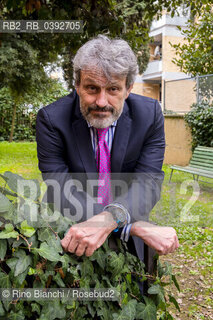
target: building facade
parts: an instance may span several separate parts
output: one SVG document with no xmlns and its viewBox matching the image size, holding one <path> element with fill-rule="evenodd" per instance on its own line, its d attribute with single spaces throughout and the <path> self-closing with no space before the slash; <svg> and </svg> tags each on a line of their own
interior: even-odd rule
<svg viewBox="0 0 213 320">
<path fill-rule="evenodd" d="M 187 27 L 187 21 L 189 18 L 189 12 L 186 10 L 182 10 L 179 15 L 172 17 L 168 13 L 164 12 L 159 20 L 153 22 L 150 31 L 150 36 L 152 40 L 150 43 L 150 60 L 146 70 L 142 76 L 138 75 L 132 92 L 139 94 L 158 99 L 164 111 L 171 111 L 179 113 L 184 113 L 190 110 L 190 105 L 196 101 L 196 94 L 195 89 L 196 83 L 194 79 L 180 71 L 179 67 L 172 62 L 175 57 L 175 51 L 170 44 L 178 44 L 184 42 L 184 37 L 181 32 L 181 30 Z"/>
</svg>

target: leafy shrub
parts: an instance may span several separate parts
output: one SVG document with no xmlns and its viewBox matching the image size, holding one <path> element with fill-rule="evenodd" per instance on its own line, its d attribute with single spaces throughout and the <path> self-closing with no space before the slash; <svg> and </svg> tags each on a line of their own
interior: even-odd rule
<svg viewBox="0 0 213 320">
<path fill-rule="evenodd" d="M 69 93 L 68 91 L 63 88 L 61 84 L 54 80 L 50 79 L 45 92 L 41 92 L 37 94 L 33 93 L 32 92 L 32 96 L 26 95 L 23 102 L 17 105 L 16 112 L 16 118 L 14 132 L 13 141 L 25 140 L 29 140 L 31 141 L 35 140 L 35 133 L 36 119 L 37 111 L 43 106 L 47 105 L 65 95 Z M 9 140 L 10 133 L 13 113 L 13 108 L 14 102 L 11 95 L 9 89 L 4 87 L 0 89 L 0 141 Z"/>
<path fill-rule="evenodd" d="M 164 288 L 167 283 L 162 282 L 162 277 L 165 275 L 180 289 L 168 263 L 163 267 L 159 262 L 158 269 L 158 276 L 153 279 L 153 283 L 148 290 L 149 296 L 141 296 L 137 282 L 141 278 L 143 282 L 148 276 L 144 274 L 144 264 L 137 258 L 126 251 L 122 243 L 118 239 L 119 253 L 109 249 L 107 242 L 90 257 L 80 257 L 63 252 L 59 238 L 63 238 L 66 231 L 73 223 L 68 218 L 64 217 L 57 211 L 53 212 L 47 204 L 40 202 L 40 188 L 37 180 L 27 180 L 27 183 L 36 184 L 37 188 L 31 193 L 28 187 L 18 190 L 18 181 L 26 181 L 20 176 L 6 171 L 1 177 L 6 186 L 0 188 L 0 257 L 1 261 L 0 270 L 0 288 L 80 288 L 115 288 L 120 294 L 119 299 L 114 301 L 97 300 L 93 301 L 78 301 L 64 298 L 55 300 L 35 300 L 31 301 L 20 299 L 9 301 L 4 298 L 0 304 L 0 319 L 27 319 L 34 320 L 65 319 L 128 320 L 138 319 L 151 320 L 156 320 L 158 312 L 160 319 L 173 319 L 167 310 L 170 301 L 179 309 L 178 305 L 174 297 L 170 295 L 166 298 Z M 131 276 L 134 275 L 135 281 Z"/>
<path fill-rule="evenodd" d="M 209 103 L 203 101 L 199 104 L 193 104 L 191 108 L 191 111 L 186 114 L 185 116 L 185 120 L 188 124 L 191 130 L 192 136 L 192 149 L 194 150 L 196 146 L 200 145 L 208 147 L 213 147 L 213 104 L 207 104 Z"/>
</svg>

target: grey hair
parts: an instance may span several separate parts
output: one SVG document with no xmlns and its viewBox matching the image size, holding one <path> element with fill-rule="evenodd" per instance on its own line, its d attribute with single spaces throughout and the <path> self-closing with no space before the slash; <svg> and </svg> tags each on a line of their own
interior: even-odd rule
<svg viewBox="0 0 213 320">
<path fill-rule="evenodd" d="M 106 36 L 102 35 L 98 35 L 97 37 L 85 43 L 77 52 L 73 60 L 73 64 L 75 85 L 78 86 L 80 85 L 80 71 L 86 69 L 86 70 L 96 68 L 101 70 L 104 74 L 109 81 L 112 76 L 122 77 L 126 76 L 126 85 L 127 89 L 133 84 L 138 73 L 138 68 L 137 59 L 134 53 L 126 41 L 121 39 L 111 39 Z"/>
</svg>

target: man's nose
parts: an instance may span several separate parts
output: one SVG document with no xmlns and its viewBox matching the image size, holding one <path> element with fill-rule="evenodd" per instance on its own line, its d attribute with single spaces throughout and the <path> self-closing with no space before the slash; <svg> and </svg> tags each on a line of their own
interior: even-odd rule
<svg viewBox="0 0 213 320">
<path fill-rule="evenodd" d="M 97 94 L 96 99 L 96 104 L 100 107 L 104 107 L 108 104 L 107 95 L 106 91 L 104 90 L 102 90 Z"/>
</svg>

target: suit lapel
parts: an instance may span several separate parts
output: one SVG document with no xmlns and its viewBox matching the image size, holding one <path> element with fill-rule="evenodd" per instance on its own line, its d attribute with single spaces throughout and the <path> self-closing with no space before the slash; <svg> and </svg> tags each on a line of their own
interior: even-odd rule
<svg viewBox="0 0 213 320">
<path fill-rule="evenodd" d="M 94 173 L 97 173 L 97 169 L 93 151 L 89 129 L 87 123 L 81 114 L 79 106 L 79 101 L 77 101 L 77 107 L 75 111 L 75 115 L 78 119 L 74 121 L 72 126 L 78 149 L 83 165 L 88 176 L 88 178 L 94 178 Z M 123 112 L 118 120 L 115 132 L 111 155 L 111 172 L 121 172 L 123 161 L 125 156 L 131 130 L 132 121 L 128 113 L 128 107 L 126 101 L 125 102 Z M 93 175 L 89 174 L 93 172 Z"/>
<path fill-rule="evenodd" d="M 128 108 L 126 103 L 125 101 L 124 109 L 122 114 L 118 120 L 117 126 L 116 127 L 114 139 L 112 148 L 111 163 L 111 171 L 114 172 L 121 172 L 121 170 L 123 162 L 125 156 L 128 143 L 131 130 L 132 121 L 128 114 Z"/>
<path fill-rule="evenodd" d="M 90 134 L 88 126 L 86 121 L 82 118 L 80 118 L 73 123 L 73 129 L 74 135 L 80 156 L 81 159 L 86 172 L 87 173 L 97 172 L 96 164 L 92 147 Z"/>
</svg>

